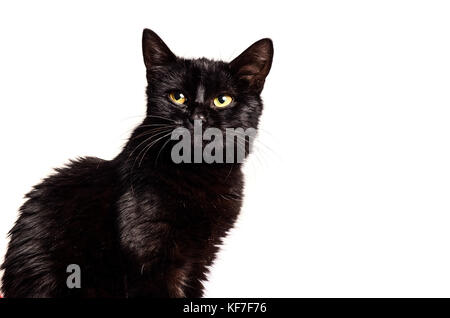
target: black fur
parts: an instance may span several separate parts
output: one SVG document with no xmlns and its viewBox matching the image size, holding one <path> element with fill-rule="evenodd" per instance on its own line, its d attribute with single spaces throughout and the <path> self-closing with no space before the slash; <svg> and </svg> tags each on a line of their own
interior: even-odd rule
<svg viewBox="0 0 450 318">
<path fill-rule="evenodd" d="M 201 297 L 203 288 L 202 282 L 223 238 L 235 222 L 242 204 L 243 179 L 240 164 L 176 164 L 171 161 L 170 150 L 173 141 L 164 133 L 178 126 L 192 128 L 193 118 L 203 118 L 204 127 L 216 127 L 222 129 L 229 127 L 257 128 L 262 108 L 260 93 L 272 62 L 273 48 L 270 39 L 261 39 L 230 63 L 202 59 L 190 60 L 176 57 L 156 34 L 148 29 L 143 32 L 143 50 L 148 82 L 147 94 L 148 104 L 147 116 L 135 130 L 121 153 L 111 161 L 94 158 L 84 158 L 73 161 L 38 185 L 26 196 L 27 200 L 20 209 L 20 215 L 10 233 L 11 238 L 5 259 L 2 289 L 5 297 L 133 297 L 142 296 L 165 297 Z M 69 289 L 66 285 L 66 266 L 77 263 L 81 269 L 81 288 Z M 212 98 L 224 93 L 234 96 L 233 104 L 223 110 L 211 107 Z M 175 105 L 168 97 L 169 91 L 180 90 L 189 98 L 185 106 Z M 198 99 L 199 88 L 204 94 Z"/>
</svg>

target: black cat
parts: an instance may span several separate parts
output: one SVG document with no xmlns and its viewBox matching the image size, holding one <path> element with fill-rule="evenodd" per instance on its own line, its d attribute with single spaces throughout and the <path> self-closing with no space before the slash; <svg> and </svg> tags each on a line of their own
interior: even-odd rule
<svg viewBox="0 0 450 318">
<path fill-rule="evenodd" d="M 205 59 L 185 59 L 176 57 L 153 31 L 146 29 L 143 33 L 143 52 L 147 73 L 148 86 L 146 91 L 148 100 L 147 116 L 134 131 L 121 153 L 111 161 L 91 157 L 75 160 L 39 184 L 26 196 L 27 200 L 20 209 L 20 216 L 10 232 L 11 238 L 3 266 L 4 272 L 2 288 L 5 297 L 201 297 L 203 292 L 202 281 L 217 252 L 222 239 L 233 226 L 242 205 L 243 179 L 240 163 L 173 163 L 170 150 L 174 142 L 170 138 L 170 132 L 177 127 L 193 128 L 193 120 L 200 120 L 205 128 L 257 128 L 263 106 L 260 95 L 272 63 L 273 47 L 271 39 L 263 39 L 255 43 L 230 63 Z M 76 263 L 81 270 L 81 288 L 69 288 L 67 266 Z"/>
</svg>

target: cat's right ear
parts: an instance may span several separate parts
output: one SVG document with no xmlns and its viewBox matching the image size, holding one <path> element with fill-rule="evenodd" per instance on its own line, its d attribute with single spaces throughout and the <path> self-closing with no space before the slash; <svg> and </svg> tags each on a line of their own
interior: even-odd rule
<svg viewBox="0 0 450 318">
<path fill-rule="evenodd" d="M 273 57 L 273 52 L 274 52 L 272 40 L 267 38 L 258 41 L 253 44 L 231 62 L 230 63 L 230 68 L 238 79 L 244 82 L 252 89 L 259 93 L 262 91 L 265 80 L 271 68 Z"/>
<path fill-rule="evenodd" d="M 158 66 L 165 65 L 174 61 L 175 61 L 176 57 L 168 47 L 163 41 L 156 33 L 149 29 L 144 29 L 143 34 L 142 43 L 144 62 L 147 70 L 154 66 Z"/>
</svg>

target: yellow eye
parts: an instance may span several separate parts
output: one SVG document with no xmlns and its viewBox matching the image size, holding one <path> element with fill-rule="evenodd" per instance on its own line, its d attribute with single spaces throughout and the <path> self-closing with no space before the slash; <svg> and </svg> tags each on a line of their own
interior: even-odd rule
<svg viewBox="0 0 450 318">
<path fill-rule="evenodd" d="M 169 98 L 174 102 L 177 104 L 184 104 L 186 101 L 186 97 L 180 92 L 173 92 L 169 94 Z"/>
<path fill-rule="evenodd" d="M 228 106 L 232 101 L 233 100 L 231 96 L 225 95 L 220 95 L 214 99 L 214 105 L 217 107 L 222 108 Z"/>
</svg>

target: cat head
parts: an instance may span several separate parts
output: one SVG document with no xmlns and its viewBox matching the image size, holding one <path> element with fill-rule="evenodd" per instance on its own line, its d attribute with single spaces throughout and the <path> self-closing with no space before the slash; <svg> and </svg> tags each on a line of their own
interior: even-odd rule
<svg viewBox="0 0 450 318">
<path fill-rule="evenodd" d="M 143 53 L 147 74 L 148 85 L 147 90 L 148 107 L 147 111 L 150 121 L 155 121 L 158 116 L 169 119 L 187 128 L 191 128 L 194 120 L 201 120 L 204 128 L 213 127 L 221 129 L 230 128 L 257 128 L 259 118 L 263 107 L 260 96 L 266 78 L 271 68 L 273 53 L 273 45 L 271 40 L 266 38 L 258 41 L 253 44 L 231 62 L 215 61 L 203 58 L 197 59 L 186 59 L 178 57 L 174 54 L 155 32 L 145 28 L 143 35 Z"/>
<path fill-rule="evenodd" d="M 215 61 L 204 58 L 196 59 L 187 59 L 176 56 L 161 39 L 158 35 L 146 28 L 143 33 L 143 52 L 148 84 L 146 92 L 147 96 L 147 115 L 142 124 L 135 129 L 128 144 L 131 156 L 139 157 L 139 163 L 166 156 L 175 145 L 171 134 L 177 129 L 184 129 L 191 136 L 197 136 L 197 131 L 202 132 L 212 128 L 221 133 L 220 137 L 214 137 L 209 140 L 225 140 L 216 148 L 218 152 L 222 147 L 227 154 L 240 153 L 231 149 L 240 147 L 246 157 L 251 148 L 242 133 L 234 139 L 226 140 L 227 130 L 232 129 L 252 130 L 256 131 L 263 106 L 260 96 L 266 78 L 271 68 L 273 53 L 273 45 L 270 39 L 258 40 L 231 62 Z M 194 138 L 189 138 L 194 148 L 200 144 L 194 142 Z M 204 146 L 204 140 L 202 140 L 200 146 Z M 182 153 L 188 155 L 183 149 Z M 217 154 L 215 150 L 210 153 Z M 171 160 L 175 162 L 172 155 Z"/>
</svg>

